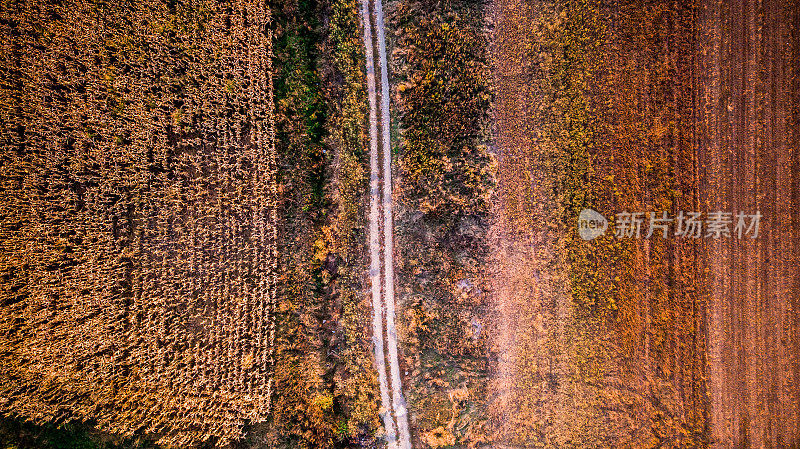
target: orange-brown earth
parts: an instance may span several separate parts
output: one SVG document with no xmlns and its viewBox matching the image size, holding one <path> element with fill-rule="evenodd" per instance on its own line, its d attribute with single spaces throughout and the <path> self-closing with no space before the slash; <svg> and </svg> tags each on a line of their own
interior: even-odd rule
<svg viewBox="0 0 800 449">
<path fill-rule="evenodd" d="M 707 244 L 710 298 L 708 313 L 709 368 L 708 373 L 711 439 L 718 447 L 797 447 L 800 443 L 800 325 L 797 315 L 800 309 L 798 207 L 800 130 L 798 112 L 800 85 L 800 39 L 798 33 L 800 10 L 796 2 L 710 2 L 698 11 L 703 52 L 698 55 L 698 176 L 702 201 L 710 209 L 759 210 L 765 217 L 760 237 L 750 241 L 724 240 Z"/>
<path fill-rule="evenodd" d="M 800 443 L 798 428 L 800 377 L 798 334 L 797 207 L 798 5 L 777 3 L 585 2 L 554 3 L 498 0 L 493 3 L 492 67 L 494 78 L 498 186 L 493 205 L 493 302 L 498 310 L 494 348 L 501 356 L 493 385 L 492 427 L 497 447 L 792 447 Z M 618 239 L 611 230 L 591 243 L 577 237 L 577 214 L 588 206 L 611 218 L 622 211 L 726 211 L 764 214 L 759 238 L 682 238 Z"/>
</svg>

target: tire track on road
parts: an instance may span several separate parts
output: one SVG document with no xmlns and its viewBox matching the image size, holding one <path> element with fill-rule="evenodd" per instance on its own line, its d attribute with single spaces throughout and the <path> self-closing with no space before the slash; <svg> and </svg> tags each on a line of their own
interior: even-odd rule
<svg viewBox="0 0 800 449">
<path fill-rule="evenodd" d="M 378 162 L 379 158 L 377 128 L 377 106 L 374 61 L 374 52 L 369 7 L 369 0 L 361 0 L 361 6 L 366 68 L 367 90 L 369 105 L 370 167 L 370 192 L 369 237 L 370 267 L 369 274 L 373 309 L 372 336 L 374 350 L 375 366 L 378 376 L 381 405 L 380 413 L 383 421 L 388 448 L 392 449 L 396 448 L 396 435 L 391 410 L 391 406 L 385 366 L 385 353 L 383 343 L 383 308 L 381 294 L 380 243 L 379 216 L 379 183 L 380 175 Z"/>
<path fill-rule="evenodd" d="M 383 13 L 381 0 L 374 0 L 373 8 L 375 32 L 377 42 L 373 42 L 372 23 L 369 0 L 361 0 L 369 104 L 370 160 L 370 207 L 369 222 L 370 279 L 373 308 L 373 337 L 375 364 L 378 375 L 382 409 L 381 413 L 386 433 L 387 444 L 389 448 L 411 449 L 411 443 L 406 404 L 402 392 L 395 319 L 393 245 L 392 157 L 391 153 L 390 130 L 389 88 Z M 383 172 L 379 171 L 377 99 L 375 77 L 375 64 L 374 60 L 375 46 L 378 50 L 381 81 L 381 113 L 380 117 L 381 137 L 381 149 L 383 156 Z M 391 380 L 391 404 L 389 397 L 389 386 L 387 378 L 383 328 L 384 310 L 386 315 L 386 342 L 389 358 L 389 376 Z M 383 218 L 383 237 L 382 246 L 379 241 L 381 213 Z M 384 270 L 381 277 L 381 250 Z M 395 423 L 391 414 L 395 417 L 399 440 L 395 431 Z M 379 189 L 382 181 L 382 205 Z"/>
<path fill-rule="evenodd" d="M 402 387 L 398 356 L 398 349 L 395 320 L 394 277 L 393 252 L 393 232 L 392 165 L 390 134 L 389 84 L 384 31 L 385 27 L 381 0 L 375 0 L 375 10 L 378 48 L 381 77 L 381 118 L 383 161 L 383 194 L 384 236 L 383 246 L 384 254 L 384 298 L 386 306 L 386 324 L 392 394 L 392 405 L 396 418 L 399 437 L 399 445 L 401 449 L 411 449 L 410 434 L 408 422 L 406 403 L 402 393 Z"/>
</svg>

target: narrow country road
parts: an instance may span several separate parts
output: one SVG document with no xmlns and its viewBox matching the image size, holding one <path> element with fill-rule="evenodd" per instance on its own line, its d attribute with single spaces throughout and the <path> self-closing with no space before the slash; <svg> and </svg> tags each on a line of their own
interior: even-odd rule
<svg viewBox="0 0 800 449">
<path fill-rule="evenodd" d="M 385 365 L 385 355 L 383 343 L 383 308 L 381 298 L 381 282 L 379 228 L 379 181 L 378 154 L 376 98 L 374 62 L 369 10 L 369 0 L 362 0 L 362 17 L 364 26 L 363 37 L 365 47 L 367 88 L 369 103 L 370 166 L 370 192 L 369 237 L 370 265 L 369 273 L 373 311 L 372 323 L 375 366 L 377 370 L 381 401 L 381 408 L 380 413 L 383 420 L 387 443 L 390 449 L 396 447 L 396 436 L 391 411 Z"/>
<path fill-rule="evenodd" d="M 383 14 L 381 0 L 375 0 L 371 6 L 369 0 L 362 0 L 361 5 L 369 106 L 370 168 L 370 202 L 369 223 L 370 279 L 373 310 L 373 338 L 375 365 L 378 375 L 381 403 L 381 414 L 386 434 L 387 446 L 391 448 L 410 449 L 411 443 L 406 404 L 402 391 L 395 320 L 393 243 L 392 184 L 392 163 L 390 136 L 389 88 Z M 381 81 L 381 108 L 380 123 L 381 135 L 380 150 L 383 156 L 383 171 L 379 171 L 378 124 L 374 53 L 377 46 Z M 391 381 L 391 404 L 389 396 L 386 367 L 386 352 L 384 348 L 384 336 L 388 352 L 389 374 Z M 383 242 L 379 242 L 381 214 L 383 218 Z M 383 333 L 385 311 L 386 334 Z M 373 41 L 373 25 L 376 39 Z M 382 202 L 380 187 L 382 183 Z M 369 11 L 372 5 L 372 17 Z M 381 254 L 383 266 L 381 271 Z"/>
</svg>

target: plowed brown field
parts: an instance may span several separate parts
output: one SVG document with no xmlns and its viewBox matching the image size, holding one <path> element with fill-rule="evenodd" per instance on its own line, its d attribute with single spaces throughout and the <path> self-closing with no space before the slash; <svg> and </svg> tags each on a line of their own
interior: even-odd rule
<svg viewBox="0 0 800 449">
<path fill-rule="evenodd" d="M 493 233 L 494 303 L 498 310 L 495 345 L 501 359 L 494 384 L 494 430 L 498 447 L 796 447 L 800 442 L 800 374 L 798 237 L 798 68 L 800 8 L 794 2 L 571 2 L 567 4 L 497 0 L 493 6 L 493 61 L 498 178 Z M 577 237 L 577 214 L 584 208 L 594 208 L 610 220 L 622 211 L 689 211 L 763 214 L 758 238 L 686 238 L 673 235 L 636 239 L 614 238 L 614 223 L 606 235 L 587 243 Z"/>
</svg>

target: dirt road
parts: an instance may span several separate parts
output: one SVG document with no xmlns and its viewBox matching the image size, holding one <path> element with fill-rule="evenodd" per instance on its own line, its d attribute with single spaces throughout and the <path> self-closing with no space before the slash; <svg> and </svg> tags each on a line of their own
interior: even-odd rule
<svg viewBox="0 0 800 449">
<path fill-rule="evenodd" d="M 370 277 L 373 308 L 373 340 L 376 369 L 378 373 L 383 419 L 388 447 L 393 448 L 410 449 L 411 443 L 406 404 L 402 391 L 395 320 L 395 311 L 393 243 L 392 164 L 390 133 L 389 87 L 384 26 L 383 7 L 380 0 L 373 0 L 371 18 L 369 0 L 362 0 L 362 22 L 364 26 L 363 37 L 365 48 L 367 75 L 367 86 L 370 108 L 369 117 L 370 147 L 370 205 L 369 224 Z M 379 124 L 376 109 L 377 99 L 374 57 L 376 47 L 378 52 L 381 82 L 380 99 L 381 114 Z M 386 352 L 384 348 L 384 337 L 388 352 L 389 374 L 391 381 L 391 405 L 389 397 L 386 368 Z M 383 156 L 382 173 L 379 169 L 378 126 L 381 132 L 380 149 Z M 383 219 L 383 242 L 379 242 L 381 215 Z M 385 317 L 386 334 L 382 331 Z M 395 420 L 399 438 L 395 433 Z M 375 40 L 373 40 L 373 27 L 375 31 Z"/>
<path fill-rule="evenodd" d="M 366 57 L 367 89 L 369 104 L 370 172 L 369 250 L 370 254 L 370 266 L 369 273 L 373 310 L 372 325 L 375 366 L 378 376 L 381 401 L 381 415 L 384 425 L 388 447 L 392 448 L 396 447 L 396 436 L 394 423 L 391 413 L 391 406 L 385 366 L 385 356 L 383 334 L 383 308 L 381 292 L 381 247 L 379 239 L 380 230 L 379 187 L 380 174 L 378 160 L 379 156 L 378 143 L 376 94 L 373 43 L 368 0 L 362 0 L 361 4 L 364 27 L 363 36 Z"/>
</svg>

